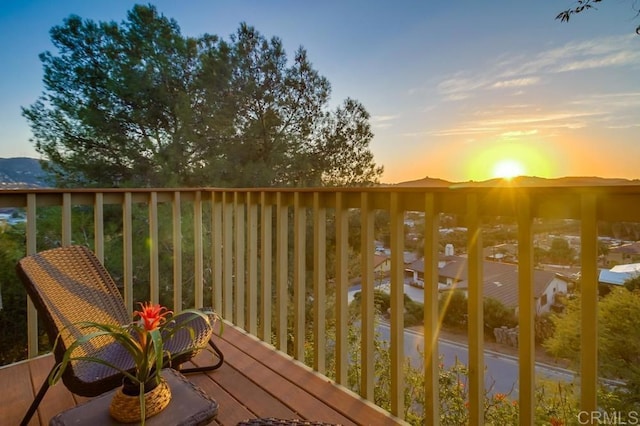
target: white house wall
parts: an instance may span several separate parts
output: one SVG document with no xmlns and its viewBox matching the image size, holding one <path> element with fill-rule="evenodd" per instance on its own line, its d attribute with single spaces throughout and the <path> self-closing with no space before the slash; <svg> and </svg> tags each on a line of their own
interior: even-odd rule
<svg viewBox="0 0 640 426">
<path fill-rule="evenodd" d="M 562 293 L 566 294 L 568 289 L 566 280 L 555 278 L 549 283 L 543 294 L 546 294 L 547 298 L 547 303 L 542 307 L 541 302 L 542 297 L 536 298 L 536 311 L 539 315 L 550 311 L 550 307 L 555 303 L 555 298 L 557 293 Z"/>
</svg>

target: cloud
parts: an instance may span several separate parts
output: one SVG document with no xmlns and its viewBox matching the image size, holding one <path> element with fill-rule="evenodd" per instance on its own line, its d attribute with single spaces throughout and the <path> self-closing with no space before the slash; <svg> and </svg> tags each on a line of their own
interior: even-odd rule
<svg viewBox="0 0 640 426">
<path fill-rule="evenodd" d="M 467 99 L 474 97 L 469 93 L 454 93 L 452 94 L 446 95 L 443 99 L 443 100 L 448 101 L 459 101 Z"/>
<path fill-rule="evenodd" d="M 472 77 L 467 77 L 463 76 L 463 73 L 456 73 L 455 75 L 440 82 L 436 87 L 438 92 L 443 95 L 444 100 L 456 101 L 472 97 L 471 92 L 484 87 L 487 85 L 487 81 L 476 76 Z"/>
<path fill-rule="evenodd" d="M 391 127 L 393 123 L 391 122 L 393 121 L 399 117 L 398 115 L 375 115 L 371 117 L 371 122 L 373 127 L 380 128 L 386 128 Z"/>
<path fill-rule="evenodd" d="M 572 120 L 579 118 L 592 117 L 602 114 L 598 112 L 553 112 L 547 114 L 514 116 L 505 118 L 489 119 L 483 121 L 484 124 L 488 126 L 503 127 L 526 124 L 530 124 L 554 122 L 560 122 Z"/>
<path fill-rule="evenodd" d="M 583 106 L 591 108 L 610 109 L 616 108 L 621 109 L 631 108 L 640 106 L 640 92 L 626 92 L 622 93 L 593 94 L 583 97 L 572 102 L 573 105 Z"/>
<path fill-rule="evenodd" d="M 562 73 L 575 72 L 592 69 L 619 67 L 640 64 L 640 51 L 637 47 L 637 36 L 625 36 L 605 37 L 583 41 L 566 43 L 561 46 L 535 53 L 519 54 L 509 54 L 505 60 L 499 58 L 487 61 L 483 67 L 472 70 L 458 71 L 442 79 L 435 87 L 444 100 L 457 101 L 474 97 L 479 90 L 496 89 L 522 88 L 541 83 L 542 76 Z M 514 94 L 522 95 L 521 90 Z"/>
<path fill-rule="evenodd" d="M 633 128 L 640 127 L 640 124 L 624 124 L 622 125 L 613 125 L 607 126 L 607 128 L 612 129 L 628 129 Z"/>
<path fill-rule="evenodd" d="M 477 127 L 467 126 L 462 126 L 457 128 L 445 129 L 428 132 L 429 135 L 434 136 L 450 136 L 473 135 L 478 135 L 490 133 L 494 133 L 501 130 L 500 128 L 496 127 L 485 127 L 481 126 Z"/>
<path fill-rule="evenodd" d="M 405 137 L 416 138 L 420 138 L 430 134 L 430 132 L 425 132 L 409 132 L 401 133 L 401 136 Z"/>
<path fill-rule="evenodd" d="M 534 130 L 518 131 L 510 131 L 502 133 L 500 136 L 506 139 L 517 138 L 538 134 L 538 130 L 536 129 L 532 129 Z"/>
<path fill-rule="evenodd" d="M 626 92 L 622 93 L 615 93 L 593 94 L 583 96 L 571 102 L 571 106 L 595 112 L 599 112 L 600 116 L 596 119 L 600 122 L 607 124 L 607 128 L 623 129 L 639 127 L 637 118 L 640 111 L 640 92 Z"/>
<path fill-rule="evenodd" d="M 555 73 L 620 66 L 640 63 L 640 53 L 637 48 L 637 41 L 632 38 L 638 36 L 613 36 L 577 42 L 571 42 L 555 48 L 546 50 L 532 55 L 516 55 L 507 60 L 500 63 L 503 77 L 519 76 L 524 74 Z"/>
<path fill-rule="evenodd" d="M 501 118 L 491 118 L 472 120 L 466 122 L 457 127 L 431 131 L 428 135 L 446 137 L 451 136 L 474 135 L 483 135 L 495 137 L 501 137 L 509 139 L 514 138 L 519 138 L 538 134 L 540 129 L 549 129 L 568 128 L 573 129 L 585 127 L 590 119 L 602 114 L 598 112 L 553 112 L 545 114 L 531 115 L 527 114 L 506 116 L 502 113 L 489 113 L 490 117 L 498 116 Z"/>
<path fill-rule="evenodd" d="M 623 35 L 572 42 L 534 52 L 517 53 L 509 52 L 444 76 L 433 86 L 440 97 L 440 107 L 449 125 L 441 120 L 441 128 L 431 128 L 428 135 L 441 137 L 518 138 L 543 134 L 546 138 L 562 129 L 579 129 L 600 123 L 610 128 L 626 129 L 639 127 L 637 117 L 640 112 L 640 93 L 635 87 L 631 92 L 607 93 L 612 88 L 605 76 L 621 73 L 626 80 L 628 73 L 634 76 L 640 63 L 640 51 L 637 47 L 637 36 Z M 611 71 L 602 77 L 603 81 L 593 80 L 593 75 L 585 75 L 589 80 L 583 79 L 582 71 L 595 69 Z M 462 101 L 459 105 L 447 108 L 442 101 Z M 577 83 L 566 90 L 568 79 Z M 538 85 L 540 89 L 533 92 L 532 87 Z M 622 90 L 618 84 L 614 90 Z"/>
<path fill-rule="evenodd" d="M 557 72 L 566 72 L 608 67 L 622 65 L 626 65 L 636 63 L 640 57 L 640 53 L 624 51 L 622 52 L 618 52 L 607 55 L 594 57 L 586 59 L 577 60 L 561 65 L 557 68 Z"/>
<path fill-rule="evenodd" d="M 494 88 L 510 88 L 528 86 L 536 84 L 540 81 L 540 77 L 529 77 L 525 78 L 522 78 L 506 80 L 502 80 L 494 83 L 491 87 Z"/>
<path fill-rule="evenodd" d="M 397 116 L 399 115 L 375 115 L 371 117 L 371 120 L 374 122 L 385 122 L 389 121 L 394 120 L 399 117 Z"/>
</svg>

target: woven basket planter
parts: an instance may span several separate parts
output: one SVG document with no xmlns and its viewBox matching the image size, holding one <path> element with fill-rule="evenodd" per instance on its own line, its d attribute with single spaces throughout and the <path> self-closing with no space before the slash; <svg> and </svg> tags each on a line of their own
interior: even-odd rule
<svg viewBox="0 0 640 426">
<path fill-rule="evenodd" d="M 122 423 L 133 423 L 140 422 L 141 418 L 141 413 L 140 400 L 138 395 L 132 396 L 123 393 L 122 388 L 118 388 L 114 395 L 109 408 L 109 412 L 114 419 Z M 171 391 L 166 381 L 163 378 L 160 383 L 152 390 L 144 394 L 145 408 L 145 419 L 154 416 L 163 410 L 170 403 L 171 397 Z"/>
</svg>

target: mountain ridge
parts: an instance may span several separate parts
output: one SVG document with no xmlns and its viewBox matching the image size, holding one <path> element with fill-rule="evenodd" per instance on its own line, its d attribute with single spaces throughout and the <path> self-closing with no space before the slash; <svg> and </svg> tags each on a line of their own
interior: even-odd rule
<svg viewBox="0 0 640 426">
<path fill-rule="evenodd" d="M 46 177 L 40 165 L 40 160 L 27 157 L 13 157 L 9 158 L 0 158 L 0 188 L 5 189 L 34 188 L 49 186 L 46 183 Z"/>
<path fill-rule="evenodd" d="M 438 178 L 427 177 L 426 178 L 391 184 L 385 184 L 381 186 L 400 187 L 500 187 L 504 186 L 523 187 L 581 186 L 609 186 L 632 185 L 640 185 L 640 180 L 636 179 L 632 180 L 623 178 L 607 178 L 595 176 L 568 176 L 556 178 L 546 178 L 534 176 L 519 176 L 509 179 L 497 178 L 481 181 L 473 181 L 453 182 Z"/>
<path fill-rule="evenodd" d="M 568 176 L 556 178 L 546 178 L 534 176 L 520 176 L 509 179 L 497 178 L 481 181 L 450 181 L 443 179 L 426 176 L 427 177 L 392 184 L 384 183 L 378 185 L 384 187 L 420 187 L 443 188 L 474 187 L 500 187 L 505 186 L 528 187 L 575 186 L 609 186 L 640 185 L 640 179 L 608 178 L 593 176 Z M 46 176 L 40 165 L 40 160 L 28 157 L 11 157 L 9 158 L 0 158 L 0 189 L 10 189 L 48 187 Z"/>
</svg>

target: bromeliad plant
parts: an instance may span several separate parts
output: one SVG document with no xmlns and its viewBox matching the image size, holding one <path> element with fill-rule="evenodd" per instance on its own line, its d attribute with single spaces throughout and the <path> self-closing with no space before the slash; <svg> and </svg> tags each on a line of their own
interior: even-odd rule
<svg viewBox="0 0 640 426">
<path fill-rule="evenodd" d="M 171 353 L 163 348 L 163 342 L 168 341 L 179 331 L 185 329 L 190 333 L 193 341 L 195 332 L 189 324 L 195 319 L 200 317 L 212 327 L 214 322 L 220 318 L 212 311 L 189 309 L 180 313 L 180 321 L 176 321 L 174 313 L 161 305 L 148 302 L 140 304 L 140 311 L 134 311 L 133 318 L 138 320 L 125 325 L 103 324 L 89 321 L 72 324 L 76 329 L 88 331 L 79 337 L 66 349 L 63 359 L 52 371 L 49 377 L 49 384 L 53 385 L 59 381 L 70 362 L 75 361 L 86 361 L 99 363 L 118 370 L 129 381 L 139 386 L 141 416 L 144 420 L 144 401 L 145 385 L 152 388 L 159 384 L 162 379 L 160 373 L 166 360 L 170 363 L 172 358 L 202 348 L 196 347 L 191 347 L 179 353 Z M 134 363 L 134 369 L 126 370 L 103 359 L 97 357 L 84 355 L 82 351 L 77 349 L 93 340 L 105 336 L 111 337 L 129 353 Z M 54 349 L 61 341 L 60 334 L 54 344 Z M 222 333 L 223 322 L 218 333 Z M 184 314 L 192 316 L 185 318 Z"/>
</svg>

